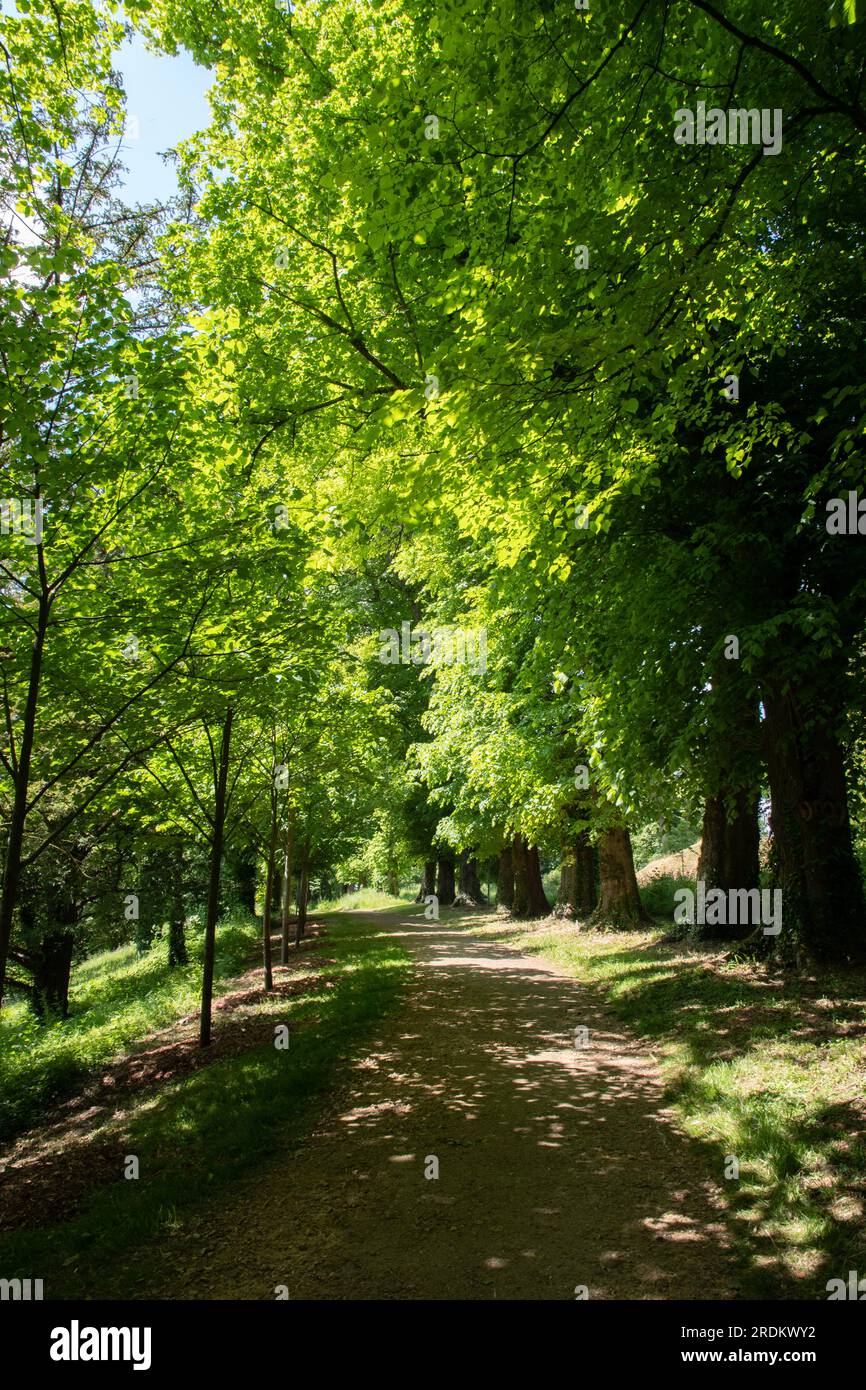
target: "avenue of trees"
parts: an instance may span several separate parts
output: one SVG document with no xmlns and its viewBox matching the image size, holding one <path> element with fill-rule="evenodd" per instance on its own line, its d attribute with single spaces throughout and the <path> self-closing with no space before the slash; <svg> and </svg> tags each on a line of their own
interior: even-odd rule
<svg viewBox="0 0 866 1390">
<path fill-rule="evenodd" d="M 702 825 L 700 876 L 708 887 L 782 889 L 783 931 L 748 943 L 789 963 L 864 963 L 866 918 L 862 880 L 866 559 L 864 440 L 866 41 L 852 2 L 629 0 L 626 4 L 452 0 L 258 0 L 226 7 L 195 0 L 23 0 L 0 20 L 0 467 L 0 676 L 2 680 L 0 998 L 21 990 L 39 1014 L 65 1008 L 71 963 L 91 948 L 168 929 L 173 960 L 185 961 L 184 917 L 193 902 L 205 913 L 202 1043 L 208 1042 L 216 929 L 228 881 L 263 917 L 265 987 L 271 982 L 270 931 L 302 935 L 310 885 L 380 870 L 393 891 L 408 871 L 443 904 L 478 901 L 494 865 L 499 904 L 524 917 L 548 913 L 541 863 L 560 861 L 559 911 L 619 927 L 643 919 L 629 832 L 655 821 Z M 165 52 L 184 48 L 212 71 L 212 125 L 179 149 L 179 196 L 166 207 L 122 202 L 124 95 L 111 61 L 129 23 Z M 779 115 L 780 149 L 755 140 L 676 140 L 677 112 L 707 108 Z"/>
</svg>

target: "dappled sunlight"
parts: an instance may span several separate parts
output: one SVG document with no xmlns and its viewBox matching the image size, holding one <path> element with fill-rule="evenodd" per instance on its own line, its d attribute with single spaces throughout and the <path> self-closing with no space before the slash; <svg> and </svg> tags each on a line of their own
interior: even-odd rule
<svg viewBox="0 0 866 1390">
<path fill-rule="evenodd" d="M 711 1283 L 716 1297 L 735 1296 L 726 1263 L 729 1241 L 719 1215 L 723 1200 L 685 1138 L 674 1129 L 655 1067 L 639 1043 L 626 1037 L 583 986 L 541 961 L 425 920 L 395 922 L 393 937 L 411 951 L 413 987 L 402 1018 L 349 1065 L 346 1100 L 322 1123 L 292 1182 L 306 1193 L 292 1217 L 323 1256 L 295 1271 L 299 1296 L 348 1296 L 365 1270 L 374 1270 L 379 1297 L 403 1297 L 421 1282 L 430 1297 L 481 1297 L 492 1296 L 571 1298 L 575 1284 L 586 1283 L 595 1297 L 700 1297 Z M 314 1236 L 305 1213 L 305 1200 L 326 1219 Z M 601 1258 L 609 1248 L 623 1253 L 619 1263 Z M 346 1187 L 347 1161 L 356 1178 Z"/>
<path fill-rule="evenodd" d="M 210 1048 L 199 1048 L 196 1010 L 140 1041 L 132 1052 L 102 1067 L 80 1093 L 60 1108 L 50 1123 L 21 1136 L 0 1159 L 0 1233 L 47 1228 L 58 1219 L 76 1217 L 102 1245 L 112 1246 L 114 1225 L 140 1227 L 143 1234 L 163 1221 L 160 1212 L 171 1194 L 173 1210 L 202 1203 L 212 1182 L 234 1176 L 268 1155 L 286 1121 L 300 1112 L 298 1102 L 328 1078 L 330 1037 L 346 1039 L 362 1017 L 392 997 L 392 974 L 400 975 L 403 957 L 384 947 L 359 962 L 347 933 L 335 956 L 317 949 L 310 958 L 299 952 L 287 966 L 274 966 L 274 989 L 264 994 L 259 965 L 234 979 L 215 1001 L 216 1031 Z M 142 1181 L 130 1184 L 123 1181 L 122 1156 L 128 1152 L 142 1157 Z M 288 1025 L 290 1046 L 283 1052 L 275 1047 L 275 1025 Z M 251 940 L 246 936 L 244 956 L 249 959 Z"/>
<path fill-rule="evenodd" d="M 668 1129 L 673 1113 L 687 1133 L 704 1143 L 720 1177 L 723 1154 L 738 1155 L 740 1178 L 723 1184 L 728 1226 L 744 1264 L 758 1275 L 757 1296 L 806 1296 L 818 1271 L 862 1264 L 862 1218 L 857 1214 L 866 1185 L 866 1098 L 862 1093 L 863 1035 L 866 1030 L 866 978 L 854 971 L 835 976 L 793 975 L 728 958 L 727 954 L 695 943 L 669 941 L 660 931 L 609 936 L 551 930 L 543 924 L 506 939 L 521 948 L 602 986 L 631 1027 L 654 1042 L 671 1102 L 670 1111 L 651 1115 L 651 1121 Z"/>
<path fill-rule="evenodd" d="M 411 984 L 400 1012 L 378 1023 L 363 1047 L 343 1059 L 335 1102 L 322 1116 L 306 1148 L 281 1161 L 267 1182 L 280 1188 L 279 1206 L 257 1206 L 258 1177 L 235 1186 L 208 1236 L 215 1253 L 193 1296 L 234 1297 L 238 1251 L 243 1251 L 245 1287 L 267 1289 L 290 1278 L 295 1298 L 574 1298 L 575 1286 L 587 1286 L 590 1298 L 736 1298 L 744 1295 L 732 1254 L 747 1239 L 750 1267 L 769 1280 L 798 1288 L 822 1275 L 827 1224 L 854 1233 L 862 1226 L 863 1200 L 838 1182 L 846 1164 L 856 1171 L 859 1122 L 854 1101 L 838 1102 L 830 1142 L 813 1143 L 813 1120 L 784 1091 L 767 1091 L 765 1066 L 799 1075 L 810 1051 L 793 1029 L 814 1026 L 746 972 L 692 958 L 673 971 L 671 947 L 632 952 L 621 939 L 591 962 L 613 978 L 645 1035 L 677 1023 L 677 1050 L 664 1040 L 655 1057 L 602 1002 L 601 995 L 547 959 L 456 926 L 393 913 L 353 913 L 336 969 L 323 976 L 309 969 L 332 963 L 320 953 L 276 983 L 305 993 L 289 1002 L 238 981 L 226 1001 L 245 1047 L 249 1028 L 269 1027 L 276 1011 L 290 1002 L 295 1020 L 287 1068 L 269 1048 L 256 1048 L 167 1088 L 156 1088 L 171 1030 L 127 1061 L 143 1087 L 135 1112 L 84 1105 L 67 1119 L 66 1140 L 78 1124 L 84 1154 L 88 1125 L 101 1126 L 113 1143 L 150 1152 L 152 1203 L 162 1193 L 159 1222 L 185 1268 L 172 1153 L 179 1142 L 193 1167 L 240 1174 L 254 1153 L 281 1152 L 273 1090 L 307 1085 L 321 1029 L 334 1028 L 374 980 L 387 978 L 395 945 L 409 950 Z M 828 997 L 826 987 L 813 1015 L 856 1027 L 856 1004 Z M 713 1132 L 742 1162 L 741 1182 L 727 1185 Z M 386 952 L 372 976 L 354 932 Z M 126 1196 L 115 1170 L 106 1194 L 107 1210 Z M 559 948 L 583 952 L 586 942 L 561 934 Z M 674 1060 L 679 1067 L 673 1091 L 662 1083 Z"/>
</svg>

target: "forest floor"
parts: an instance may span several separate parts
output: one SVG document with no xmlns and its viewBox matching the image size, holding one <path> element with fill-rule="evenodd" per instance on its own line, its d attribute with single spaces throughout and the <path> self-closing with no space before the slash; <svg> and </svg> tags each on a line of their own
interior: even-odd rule
<svg viewBox="0 0 866 1390">
<path fill-rule="evenodd" d="M 373 1041 L 356 1057 L 336 1096 L 305 1145 L 232 1190 L 231 1198 L 196 1217 L 147 1260 L 147 1276 L 137 1297 L 274 1299 L 281 1286 L 291 1299 L 573 1299 L 582 1285 L 590 1298 L 736 1298 L 737 1288 L 724 1216 L 724 1196 L 702 1150 L 675 1129 L 653 1058 L 601 1005 L 597 994 L 551 965 L 405 912 L 391 913 L 389 929 L 410 952 L 414 971 L 398 1011 L 382 1022 Z M 381 932 L 386 913 L 353 913 Z M 589 1046 L 574 1046 L 578 1028 L 589 1029 Z"/>
</svg>

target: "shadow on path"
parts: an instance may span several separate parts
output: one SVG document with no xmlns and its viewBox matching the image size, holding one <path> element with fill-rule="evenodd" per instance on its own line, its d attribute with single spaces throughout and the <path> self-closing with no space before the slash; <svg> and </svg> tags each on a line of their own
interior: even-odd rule
<svg viewBox="0 0 866 1390">
<path fill-rule="evenodd" d="M 354 912 L 379 929 L 392 930 L 414 955 L 414 979 L 399 1014 L 388 1019 L 368 1054 L 352 1061 L 344 1094 L 304 1148 L 183 1231 L 163 1252 L 161 1283 L 140 1296 L 269 1299 L 284 1285 L 291 1299 L 572 1299 L 581 1284 L 592 1298 L 736 1298 L 720 1187 L 707 1172 L 705 1155 L 672 1127 L 654 1062 L 603 1008 L 591 991 L 546 964 L 437 924 Z M 588 1046 L 575 1046 L 576 1029 L 588 1029 Z"/>
</svg>

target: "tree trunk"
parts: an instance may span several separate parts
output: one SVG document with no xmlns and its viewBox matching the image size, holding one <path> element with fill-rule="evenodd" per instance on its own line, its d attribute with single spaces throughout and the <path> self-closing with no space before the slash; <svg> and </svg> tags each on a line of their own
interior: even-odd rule
<svg viewBox="0 0 866 1390">
<path fill-rule="evenodd" d="M 558 905 L 564 909 L 570 909 L 572 915 L 579 920 L 589 917 L 594 909 L 596 900 L 595 881 L 595 854 L 587 831 L 582 831 L 563 847 Z"/>
<path fill-rule="evenodd" d="M 183 876 L 184 864 L 183 848 L 179 845 L 174 852 L 172 858 L 172 891 L 169 926 L 169 967 L 184 966 L 188 963 L 188 957 L 185 939 L 185 923 L 186 919 Z"/>
<path fill-rule="evenodd" d="M 758 803 L 757 795 L 741 788 L 733 799 L 733 811 L 729 814 L 730 793 L 721 792 L 707 798 L 703 820 L 701 851 L 697 868 L 697 881 L 703 881 L 706 890 L 719 889 L 726 893 L 731 889 L 754 889 L 760 886 Z M 689 934 L 697 939 L 740 939 L 752 933 L 751 924 L 729 923 L 719 924 L 695 924 Z"/>
<path fill-rule="evenodd" d="M 702 826 L 701 847 L 697 869 L 697 880 L 705 883 L 707 889 L 722 888 L 726 891 L 728 886 L 725 868 L 727 819 L 725 811 L 724 795 L 713 795 L 706 798 Z"/>
<path fill-rule="evenodd" d="M 600 899 L 592 918 L 593 924 L 604 925 L 632 926 L 648 919 L 639 896 L 629 832 L 626 827 L 615 827 L 603 832 L 599 842 Z"/>
<path fill-rule="evenodd" d="M 220 879 L 226 807 L 226 793 L 228 774 L 230 742 L 234 711 L 229 705 L 224 718 L 219 768 L 216 787 L 211 846 L 210 870 L 205 929 L 202 993 L 200 1024 L 200 1047 L 209 1046 L 211 1039 L 211 1022 L 216 926 L 219 913 Z"/>
<path fill-rule="evenodd" d="M 43 661 L 44 644 L 49 614 L 49 601 L 43 592 L 39 600 L 36 632 L 31 657 L 27 698 L 18 741 L 18 760 L 14 780 L 14 794 L 8 830 L 0 904 L 0 1009 L 2 1003 L 13 919 L 20 885 L 22 849 L 26 817 L 32 755 Z M 37 547 L 37 553 L 41 564 L 42 544 Z"/>
<path fill-rule="evenodd" d="M 439 858 L 438 863 L 438 883 L 437 894 L 440 906 L 450 906 L 454 903 L 455 893 L 454 860 L 449 858 Z"/>
<path fill-rule="evenodd" d="M 595 908 L 597 900 L 597 853 L 590 840 L 588 832 L 584 831 L 577 837 L 576 848 L 576 889 L 575 910 L 579 917 L 589 917 Z"/>
<path fill-rule="evenodd" d="M 282 885 L 282 869 L 277 867 L 276 852 L 276 846 L 274 852 L 274 867 L 272 876 L 271 893 L 271 900 L 272 920 L 275 915 L 281 915 L 283 894 Z"/>
<path fill-rule="evenodd" d="M 293 869 L 294 828 L 292 814 L 289 810 L 284 856 L 282 890 L 281 919 L 281 964 L 287 964 L 289 956 L 289 923 L 291 908 L 291 896 Z"/>
<path fill-rule="evenodd" d="M 771 797 L 772 861 L 782 895 L 782 934 L 774 940 L 775 950 L 821 964 L 858 964 L 866 961 L 866 908 L 858 867 L 853 850 L 842 749 L 833 731 L 804 718 L 795 695 L 767 691 L 764 698 L 767 757 Z"/>
<path fill-rule="evenodd" d="M 41 1016 L 50 1013 L 66 1018 L 68 1014 L 68 998 L 75 933 L 61 929 L 48 931 L 42 938 L 38 950 L 33 954 L 31 967 L 33 971 L 34 982 L 31 1000 L 35 1012 Z"/>
<path fill-rule="evenodd" d="M 514 871 L 512 846 L 506 845 L 500 851 L 498 863 L 497 890 L 497 905 L 509 909 L 513 908 L 514 896 Z"/>
<path fill-rule="evenodd" d="M 273 889 L 275 874 L 276 831 L 274 827 L 268 850 L 265 899 L 263 906 L 262 933 L 264 992 L 273 991 L 273 977 L 271 943 L 271 928 Z"/>
<path fill-rule="evenodd" d="M 516 835 L 513 842 L 512 853 L 514 873 L 514 886 L 513 915 L 525 918 L 537 918 L 549 915 L 550 906 L 544 891 L 537 847 L 530 847 L 522 835 Z"/>
<path fill-rule="evenodd" d="M 36 943 L 31 950 L 11 951 L 10 956 L 31 970 L 34 979 L 29 1002 L 40 1019 L 49 1014 L 66 1018 L 68 1010 L 68 997 L 73 951 L 83 909 L 81 894 L 82 867 L 88 851 L 86 839 L 76 837 L 63 842 L 61 853 L 46 884 L 43 877 L 46 868 L 25 870 L 20 883 L 19 909 L 25 940 Z"/>
<path fill-rule="evenodd" d="M 307 913 L 309 845 L 305 843 L 303 849 L 299 891 L 298 914 L 296 926 L 295 945 L 298 947 L 305 932 Z"/>
<path fill-rule="evenodd" d="M 742 789 L 736 796 L 733 818 L 727 817 L 725 847 L 726 874 L 729 887 L 738 888 L 758 887 L 760 882 L 760 828 L 758 818 L 759 799 L 757 794 Z"/>
<path fill-rule="evenodd" d="M 528 916 L 528 868 L 526 844 L 521 836 L 515 836 L 512 843 L 513 885 L 512 913 L 518 917 Z"/>
<path fill-rule="evenodd" d="M 425 861 L 420 883 L 419 892 L 415 902 L 423 903 L 429 895 L 434 895 L 436 891 L 436 860 Z"/>
<path fill-rule="evenodd" d="M 474 907 L 487 905 L 480 883 L 477 860 L 471 851 L 463 850 L 458 857 L 458 891 L 456 895 L 454 905 Z"/>
</svg>

